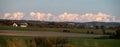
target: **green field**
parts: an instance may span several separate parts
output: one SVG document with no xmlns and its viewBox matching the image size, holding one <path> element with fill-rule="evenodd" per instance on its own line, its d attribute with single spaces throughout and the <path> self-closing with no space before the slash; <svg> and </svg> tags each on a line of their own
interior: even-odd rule
<svg viewBox="0 0 120 47">
<path fill-rule="evenodd" d="M 87 33 L 87 31 L 91 31 L 95 33 L 93 34 L 103 34 L 101 29 L 84 29 L 72 28 L 44 28 L 34 27 L 30 27 L 24 28 L 18 27 L 6 26 L 0 26 L 0 30 L 19 30 L 32 31 L 49 31 L 62 32 L 62 30 L 67 29 L 71 30 L 70 31 L 70 32 L 75 33 Z M 106 33 L 107 32 L 115 33 L 115 30 L 114 30 L 110 29 L 112 30 L 108 29 L 110 30 L 106 29 Z"/>
<path fill-rule="evenodd" d="M 71 46 L 71 47 L 120 47 L 120 40 L 114 40 L 114 39 L 93 39 L 93 38 L 77 38 L 77 37 L 64 37 L 69 40 L 69 44 L 65 44 Z M 0 36 L 0 47 L 8 45 L 9 46 L 10 45 L 12 47 L 12 46 L 15 46 L 13 45 L 15 42 L 17 46 L 18 44 L 24 47 L 29 47 L 28 45 L 30 44 L 27 41 L 35 38 L 42 38 L 42 39 L 47 39 L 48 40 L 48 39 L 54 40 L 54 38 L 62 38 L 62 37 L 26 37 L 26 36 L 12 36 L 12 37 L 11 36 Z M 10 41 L 11 40 L 11 41 Z M 50 41 L 49 41 L 50 42 Z M 17 42 L 17 43 L 16 42 Z M 12 43 L 13 43 L 13 44 Z M 32 44 L 33 44 L 33 43 Z"/>
<path fill-rule="evenodd" d="M 120 47 L 120 46 L 119 43 L 120 45 L 120 40 L 108 39 L 91 39 L 79 38 L 70 38 L 72 42 L 72 44 L 75 44 L 79 46 L 80 47 Z"/>
</svg>

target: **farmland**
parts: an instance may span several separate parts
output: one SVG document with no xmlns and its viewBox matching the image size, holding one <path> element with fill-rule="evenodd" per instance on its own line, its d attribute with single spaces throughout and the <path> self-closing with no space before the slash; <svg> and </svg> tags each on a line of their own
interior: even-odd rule
<svg viewBox="0 0 120 47">
<path fill-rule="evenodd" d="M 10 47 L 10 46 L 13 47 L 14 45 L 15 47 L 17 46 L 19 47 L 22 46 L 22 47 L 29 47 L 30 45 L 32 45 L 32 47 L 43 46 L 45 47 L 45 46 L 53 47 L 53 46 L 59 46 L 62 45 L 67 47 L 119 47 L 120 45 L 119 44 L 120 44 L 120 40 L 114 40 L 114 39 L 93 39 L 93 38 L 79 38 L 79 37 L 31 37 L 31 36 L 28 37 L 28 36 L 0 36 L 0 41 L 1 43 L 0 43 L 0 47 L 4 47 L 4 46 L 7 46 Z M 38 40 L 42 40 L 42 43 L 45 45 L 38 45 L 37 42 L 36 42 L 38 38 Z M 54 40 L 56 43 L 52 43 L 53 41 Z M 31 41 L 31 43 L 28 43 L 29 41 Z M 8 44 L 8 43 L 11 43 L 11 44 Z M 52 44 L 52 45 L 49 45 L 49 44 Z M 55 40 L 57 40 L 56 42 Z M 59 43 L 57 43 L 58 41 Z M 36 41 L 33 40 L 36 40 Z M 46 44 L 43 43 L 46 43 Z M 60 42 L 59 41 L 60 40 Z M 44 39 L 44 40 L 43 39 Z M 17 43 L 16 42 L 17 42 Z M 63 43 L 64 42 L 64 43 Z"/>
<path fill-rule="evenodd" d="M 120 41 L 119 39 L 103 39 L 105 38 L 98 39 L 91 37 L 93 38 L 88 37 L 90 38 L 86 38 L 82 37 L 84 38 L 78 37 L 47 37 L 33 36 L 6 36 L 2 35 L 1 37 L 0 35 L 0 47 L 31 47 L 29 46 L 34 47 L 63 47 L 61 46 L 68 47 L 119 47 Z M 0 30 L 6 30 L 15 31 L 13 30 L 18 31 L 24 31 L 22 32 L 27 31 L 35 32 L 39 31 L 52 32 L 63 32 L 64 34 L 63 30 L 65 29 L 69 29 L 71 31 L 68 33 L 86 34 L 88 34 L 88 31 L 92 32 L 90 31 L 95 32 L 92 34 L 99 35 L 103 35 L 103 33 L 101 29 L 86 29 L 72 28 L 47 28 L 33 27 L 29 27 L 25 28 L 19 27 L 5 26 L 0 26 Z M 107 32 L 115 33 L 115 30 L 111 29 L 106 29 L 106 33 Z M 66 33 L 68 32 L 64 32 Z M 42 41 L 39 41 L 40 40 Z"/>
<path fill-rule="evenodd" d="M 44 28 L 32 27 L 23 28 L 19 27 L 6 26 L 0 26 L 0 30 L 18 30 L 31 31 L 48 31 L 61 32 L 65 29 L 69 29 L 71 33 L 84 33 L 85 34 L 89 31 L 94 32 L 94 34 L 103 34 L 102 30 L 100 29 L 84 29 L 72 28 Z M 106 32 L 115 33 L 115 30 L 110 29 L 106 29 Z"/>
</svg>

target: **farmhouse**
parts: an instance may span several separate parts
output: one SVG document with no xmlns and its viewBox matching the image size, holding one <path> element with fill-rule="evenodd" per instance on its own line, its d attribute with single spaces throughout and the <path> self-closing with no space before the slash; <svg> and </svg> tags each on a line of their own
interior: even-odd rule
<svg viewBox="0 0 120 47">
<path fill-rule="evenodd" d="M 28 27 L 28 24 L 26 23 L 20 23 L 16 24 L 18 23 L 13 23 L 13 27 L 19 27 L 17 26 L 22 27 Z"/>
<path fill-rule="evenodd" d="M 14 23 L 13 22 L 13 27 L 18 27 L 18 24 Z"/>
<path fill-rule="evenodd" d="M 21 22 L 20 27 L 28 27 L 28 24 L 26 23 L 22 23 Z"/>
</svg>

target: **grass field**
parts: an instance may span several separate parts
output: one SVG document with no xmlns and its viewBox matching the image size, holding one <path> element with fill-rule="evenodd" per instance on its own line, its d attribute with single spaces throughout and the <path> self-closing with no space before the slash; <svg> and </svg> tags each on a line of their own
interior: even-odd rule
<svg viewBox="0 0 120 47">
<path fill-rule="evenodd" d="M 71 38 L 69 39 L 73 42 L 70 43 L 78 45 L 80 47 L 120 47 L 120 46 L 119 43 L 120 45 L 120 40 L 108 39 L 94 39 L 90 38 L 92 39 L 79 38 Z"/>
<path fill-rule="evenodd" d="M 120 45 L 120 40 L 108 39 L 98 39 L 88 38 L 84 38 L 70 37 L 65 37 L 70 41 L 71 45 L 73 45 L 77 47 L 120 47 L 120 46 L 119 43 Z M 34 38 L 41 38 L 41 37 L 33 37 L 19 36 L 11 36 L 13 37 L 9 36 L 0 36 L 0 46 L 6 45 L 6 43 L 4 40 L 9 40 L 15 38 L 14 40 L 18 40 L 17 43 L 19 43 L 23 45 L 27 45 L 27 43 L 25 43 L 26 41 Z M 48 37 L 51 38 L 55 38 L 53 37 Z M 43 37 L 42 38 L 46 38 L 47 37 Z M 11 43 L 9 42 L 7 42 L 7 43 Z M 12 41 L 15 42 L 17 41 Z M 58 38 L 59 38 L 59 37 L 58 36 Z"/>
<path fill-rule="evenodd" d="M 18 27 L 6 26 L 0 26 L 0 30 L 21 30 L 34 31 L 49 31 L 62 32 L 62 30 L 67 29 L 65 28 L 44 28 L 32 27 L 34 28 L 30 27 L 24 28 Z M 87 33 L 87 31 L 91 31 L 95 33 L 93 34 L 103 34 L 101 29 L 82 29 L 72 28 L 74 29 L 70 28 L 69 27 L 70 32 L 75 33 Z M 115 30 L 109 30 L 111 29 L 105 31 L 108 32 L 115 33 Z"/>
</svg>

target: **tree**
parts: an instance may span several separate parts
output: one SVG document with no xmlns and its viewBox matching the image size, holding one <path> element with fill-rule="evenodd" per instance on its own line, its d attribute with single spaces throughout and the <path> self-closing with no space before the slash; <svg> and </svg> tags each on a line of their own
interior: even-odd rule
<svg viewBox="0 0 120 47">
<path fill-rule="evenodd" d="M 116 30 L 116 36 L 119 40 L 120 38 L 120 29 Z"/>
<path fill-rule="evenodd" d="M 105 30 L 105 26 L 101 26 L 101 27 L 103 34 L 106 34 Z"/>
</svg>

